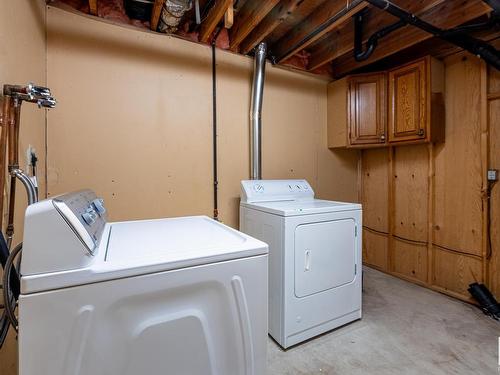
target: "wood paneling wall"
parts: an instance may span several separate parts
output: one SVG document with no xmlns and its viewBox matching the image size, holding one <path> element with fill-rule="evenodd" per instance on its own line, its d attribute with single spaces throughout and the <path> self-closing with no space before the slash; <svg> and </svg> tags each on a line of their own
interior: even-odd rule
<svg viewBox="0 0 500 375">
<path fill-rule="evenodd" d="M 491 168 L 500 169 L 500 77 L 500 73 L 494 69 L 489 69 L 488 80 L 488 96 L 487 107 L 489 130 L 490 137 L 489 140 L 489 164 Z M 500 182 L 498 182 L 492 187 L 490 200 L 491 208 L 490 214 L 491 220 L 491 252 L 487 255 L 491 257 L 488 264 L 489 268 L 489 283 L 492 291 L 500 300 Z"/>
<path fill-rule="evenodd" d="M 498 151 L 500 143 L 500 94 L 500 75 L 496 72 L 487 73 L 486 66 L 474 57 L 463 53 L 445 59 L 446 138 L 444 143 L 425 145 L 395 147 L 387 149 L 367 150 L 362 151 L 362 177 L 361 196 L 364 207 L 364 260 L 366 264 L 414 282 L 465 300 L 471 300 L 466 287 L 475 280 L 489 284 L 495 294 L 500 297 L 500 270 L 499 241 L 500 188 L 494 187 L 491 201 L 492 207 L 492 236 L 493 254 L 490 262 L 487 252 L 486 224 L 488 200 L 485 195 L 487 182 L 485 176 L 488 165 L 492 168 L 500 168 L 500 159 Z"/>
</svg>

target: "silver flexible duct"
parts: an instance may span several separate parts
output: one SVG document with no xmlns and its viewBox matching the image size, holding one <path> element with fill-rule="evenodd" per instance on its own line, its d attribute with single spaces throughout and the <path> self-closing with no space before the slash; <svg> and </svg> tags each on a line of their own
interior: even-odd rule
<svg viewBox="0 0 500 375">
<path fill-rule="evenodd" d="M 266 43 L 260 43 L 255 51 L 255 58 L 253 82 L 252 89 L 251 104 L 250 119 L 251 123 L 250 146 L 251 174 L 251 179 L 262 179 L 262 169 L 261 132 L 262 124 L 261 117 L 263 96 L 263 92 L 265 76 L 265 68 L 267 49 Z"/>
</svg>

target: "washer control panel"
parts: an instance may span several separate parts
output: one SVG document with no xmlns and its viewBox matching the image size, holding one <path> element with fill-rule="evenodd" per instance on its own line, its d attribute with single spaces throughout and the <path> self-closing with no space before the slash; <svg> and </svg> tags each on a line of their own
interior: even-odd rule
<svg viewBox="0 0 500 375">
<path fill-rule="evenodd" d="M 54 206 L 59 213 L 75 233 L 86 246 L 90 254 L 93 254 L 95 249 L 99 242 L 107 219 L 106 212 L 103 199 L 97 197 L 93 191 L 89 190 L 80 191 L 59 196 L 52 200 Z"/>
<path fill-rule="evenodd" d="M 241 201 L 245 203 L 288 200 L 309 199 L 314 199 L 314 191 L 306 180 L 245 180 L 241 182 Z"/>
</svg>

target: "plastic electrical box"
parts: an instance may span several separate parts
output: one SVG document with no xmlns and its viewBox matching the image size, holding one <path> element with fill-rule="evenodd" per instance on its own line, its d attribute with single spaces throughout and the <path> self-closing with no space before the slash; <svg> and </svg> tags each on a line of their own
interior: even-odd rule
<svg viewBox="0 0 500 375">
<path fill-rule="evenodd" d="M 498 181 L 498 177 L 499 171 L 496 169 L 489 169 L 487 173 L 487 177 L 488 181 L 493 182 Z"/>
</svg>

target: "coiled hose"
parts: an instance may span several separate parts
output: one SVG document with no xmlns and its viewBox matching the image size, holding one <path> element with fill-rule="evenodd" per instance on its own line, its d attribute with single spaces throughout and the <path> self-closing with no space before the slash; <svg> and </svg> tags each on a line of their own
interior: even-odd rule
<svg viewBox="0 0 500 375">
<path fill-rule="evenodd" d="M 14 262 L 16 258 L 22 249 L 22 241 L 12 250 L 5 264 L 3 276 L 3 287 L 4 309 L 6 316 L 17 333 L 18 329 L 18 321 L 15 315 L 15 310 L 17 302 L 18 294 L 17 296 L 12 292 L 11 287 L 11 275 L 14 268 Z"/>
</svg>

